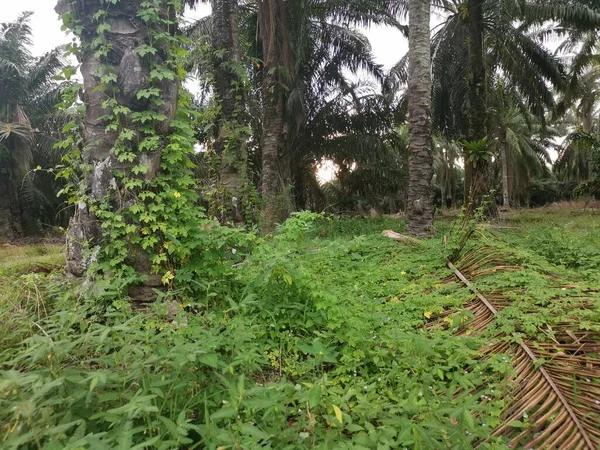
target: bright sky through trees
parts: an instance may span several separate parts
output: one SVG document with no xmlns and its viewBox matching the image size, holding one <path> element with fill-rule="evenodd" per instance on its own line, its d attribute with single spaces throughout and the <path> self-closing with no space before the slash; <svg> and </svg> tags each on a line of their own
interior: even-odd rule
<svg viewBox="0 0 600 450">
<path fill-rule="evenodd" d="M 16 2 L 4 2 L 0 22 L 13 21 L 22 11 L 33 11 L 34 15 L 31 21 L 33 32 L 33 54 L 39 55 L 69 41 L 61 29 L 61 24 L 54 10 L 55 0 L 23 0 Z M 377 62 L 388 68 L 395 64 L 406 52 L 408 48 L 408 42 L 399 31 L 390 27 L 378 26 L 365 31 L 371 43 Z M 210 6 L 206 4 L 201 4 L 194 10 L 188 12 L 187 16 L 191 20 L 206 16 L 210 11 Z"/>
</svg>

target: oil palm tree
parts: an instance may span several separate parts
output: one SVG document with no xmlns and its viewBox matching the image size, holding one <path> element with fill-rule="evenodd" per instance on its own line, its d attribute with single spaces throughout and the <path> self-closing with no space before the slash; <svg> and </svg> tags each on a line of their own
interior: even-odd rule
<svg viewBox="0 0 600 450">
<path fill-rule="evenodd" d="M 380 82 L 383 78 L 383 71 L 374 61 L 368 40 L 350 26 L 359 24 L 384 23 L 399 26 L 386 4 L 377 0 L 321 1 L 300 1 L 262 0 L 255 3 L 247 3 L 239 8 L 244 13 L 240 19 L 241 40 L 247 45 L 250 59 L 258 63 L 245 66 L 252 85 L 245 104 L 252 124 L 254 137 L 259 136 L 258 157 L 252 154 L 255 149 L 249 149 L 256 166 L 262 168 L 262 190 L 265 207 L 264 230 L 272 230 L 275 223 L 285 218 L 296 202 L 304 204 L 302 188 L 292 189 L 293 184 L 315 187 L 313 168 L 322 149 L 333 145 L 321 145 L 324 141 L 333 142 L 337 140 L 318 137 L 319 129 L 328 134 L 335 124 L 318 126 L 315 121 L 339 118 L 340 109 L 330 116 L 332 109 L 327 107 L 327 103 L 340 105 L 339 96 L 362 97 L 354 89 L 348 75 L 363 70 Z M 349 115 L 360 111 L 347 108 L 343 114 Z M 378 100 L 370 103 L 367 109 L 372 112 Z M 306 142 L 315 142 L 320 139 L 321 143 L 310 147 Z M 387 118 L 384 123 L 388 130 L 392 129 Z"/>
<path fill-rule="evenodd" d="M 228 218 L 240 223 L 244 221 L 244 196 L 248 185 L 247 172 L 246 129 L 244 69 L 242 65 L 239 23 L 240 13 L 237 0 L 212 0 L 212 29 L 211 33 L 213 54 L 213 84 L 219 107 L 219 122 L 216 130 L 214 147 L 216 153 L 220 158 L 218 189 L 222 205 L 226 209 Z"/>
<path fill-rule="evenodd" d="M 317 3 L 306 3 L 311 7 L 306 10 L 299 5 L 289 2 L 296 7 L 290 9 L 290 27 L 293 50 L 298 59 L 294 68 L 294 80 L 288 92 L 286 104 L 286 124 L 288 131 L 284 152 L 290 160 L 295 206 L 302 208 L 309 206 L 306 200 L 310 196 L 307 187 L 317 188 L 314 168 L 322 158 L 332 159 L 342 166 L 358 164 L 361 168 L 372 167 L 375 160 L 388 152 L 396 139 L 394 129 L 395 107 L 377 92 L 383 79 L 383 70 L 374 60 L 368 40 L 363 34 L 343 24 L 356 24 L 359 19 L 367 23 L 385 23 L 399 25 L 380 3 L 369 1 L 353 1 L 350 5 L 328 0 Z M 359 72 L 369 77 L 358 81 L 352 80 Z"/>
<path fill-rule="evenodd" d="M 490 134 L 493 139 L 490 144 L 500 164 L 503 206 L 508 208 L 520 199 L 527 201 L 528 188 L 532 180 L 550 176 L 551 159 L 548 150 L 553 146 L 552 139 L 557 134 L 555 129 L 546 125 L 543 120 L 531 113 L 525 104 L 520 101 L 518 94 L 500 78 L 490 92 L 489 104 Z"/>
<path fill-rule="evenodd" d="M 560 59 L 545 48 L 536 27 L 552 20 L 562 29 L 594 31 L 600 23 L 597 5 L 585 1 L 571 2 L 561 1 L 470 0 L 464 3 L 445 2 L 446 18 L 433 37 L 433 119 L 436 128 L 451 137 L 457 138 L 463 136 L 469 141 L 479 140 L 488 135 L 489 122 L 487 98 L 491 83 L 496 73 L 501 72 L 509 80 L 531 111 L 541 117 L 556 104 L 552 87 L 562 92 L 566 87 L 566 70 Z M 475 202 L 486 189 L 473 189 L 475 184 L 471 173 L 473 168 L 466 164 L 466 189 L 476 191 Z M 481 173 L 489 164 L 478 165 L 479 180 L 484 178 Z"/>
<path fill-rule="evenodd" d="M 410 135 L 409 152 L 409 185 L 406 226 L 408 231 L 418 236 L 425 236 L 432 233 L 434 210 L 433 205 L 433 158 L 431 128 L 431 82 L 430 63 L 431 59 L 430 18 L 430 0 L 409 0 L 409 41 L 408 108 Z"/>
<path fill-rule="evenodd" d="M 461 144 L 457 141 L 448 138 L 438 133 L 433 135 L 434 169 L 436 183 L 439 189 L 440 199 L 441 206 L 447 208 L 456 207 L 462 199 L 462 181 L 465 174 L 458 161 L 462 152 Z"/>
<path fill-rule="evenodd" d="M 107 9 L 103 0 L 91 0 L 84 2 L 59 0 L 55 10 L 78 24 L 82 50 L 80 58 L 83 86 L 81 95 L 86 107 L 82 121 L 83 141 L 87 151 L 82 152 L 82 163 L 89 167 L 81 187 L 85 194 L 85 201 L 79 202 L 74 216 L 71 220 L 67 237 L 67 270 L 70 274 L 80 277 L 85 275 L 90 261 L 90 253 L 104 249 L 107 241 L 105 228 L 113 214 L 134 223 L 132 207 L 145 207 L 153 201 L 154 196 L 147 197 L 145 201 L 140 200 L 140 192 L 153 189 L 159 192 L 168 188 L 168 182 L 162 182 L 158 187 L 157 178 L 165 173 L 161 172 L 165 148 L 172 144 L 174 121 L 178 109 L 179 81 L 174 74 L 172 36 L 178 31 L 171 20 L 175 13 L 175 4 L 166 0 L 157 1 L 151 14 L 159 15 L 147 17 L 140 13 L 146 3 L 137 0 L 119 1 Z M 123 262 L 140 281 L 139 285 L 131 286 L 130 295 L 134 300 L 150 300 L 156 297 L 154 289 L 163 286 L 158 276 L 151 274 L 150 248 L 142 249 L 137 236 L 128 235 L 124 240 Z M 108 24 L 120 24 L 102 32 L 97 21 L 100 15 Z M 166 71 L 164 76 L 153 76 L 150 69 L 152 63 Z M 104 38 L 106 52 L 96 51 L 93 47 Z M 144 169 L 128 187 L 127 180 L 135 177 L 140 165 Z M 100 70 L 113 76 L 111 80 L 98 76 Z M 103 203 L 101 214 L 96 215 L 93 207 Z M 145 45 L 153 50 L 145 54 L 138 50 Z M 156 242 L 165 238 L 156 227 Z M 124 125 L 122 130 L 115 126 L 114 116 Z M 151 120 L 138 118 L 145 113 L 153 116 Z M 150 34 L 153 26 L 156 35 L 160 30 L 161 38 Z M 153 91 L 150 95 L 139 95 L 145 91 Z M 133 156 L 122 158 L 123 152 Z M 188 163 L 181 157 L 181 164 Z"/>
<path fill-rule="evenodd" d="M 554 168 L 560 179 L 572 181 L 579 186 L 596 186 L 594 179 L 599 171 L 598 144 L 600 133 L 600 57 L 598 53 L 600 34 L 596 29 L 585 33 L 572 33 L 562 44 L 561 49 L 568 51 L 576 50 L 575 54 L 571 59 L 570 82 L 557 108 L 557 119 L 564 129 L 566 137 L 560 149 L 558 158 Z M 591 189 L 581 189 L 589 193 Z M 597 188 L 592 189 L 595 193 Z"/>
<path fill-rule="evenodd" d="M 52 51 L 38 58 L 32 56 L 29 50 L 31 42 L 30 13 L 22 13 L 14 23 L 0 23 L 0 238 L 12 239 L 24 232 L 35 232 L 42 213 L 52 201 L 56 193 L 51 189 L 44 194 L 29 173 L 33 164 L 53 158 L 53 143 L 60 125 L 54 121 L 54 107 L 60 100 L 60 88 L 53 79 L 62 66 L 58 51 Z M 46 215 L 48 220 L 52 220 L 51 213 Z"/>
<path fill-rule="evenodd" d="M 277 135 L 266 131 L 267 120 L 263 120 L 262 131 L 264 137 L 279 136 L 279 191 L 296 178 L 294 171 L 305 166 L 295 163 L 301 160 L 307 161 L 301 149 L 295 144 L 307 122 L 318 109 L 314 105 L 322 98 L 346 91 L 350 83 L 345 72 L 365 71 L 381 81 L 383 77 L 381 68 L 375 64 L 366 37 L 349 27 L 361 24 L 384 23 L 400 26 L 383 2 L 372 0 L 351 0 L 344 2 L 325 0 L 315 2 L 303 0 L 282 2 L 282 6 L 286 11 L 286 19 L 279 19 L 277 23 L 288 23 L 289 34 L 264 36 L 262 41 L 263 79 L 263 117 L 267 118 L 268 109 L 264 109 L 268 104 L 265 94 L 265 75 L 274 69 L 267 69 L 266 57 L 270 54 L 265 43 L 273 40 L 276 49 L 280 49 L 282 56 L 279 66 L 280 78 L 276 81 L 281 93 L 282 119 L 283 131 Z M 263 161 L 263 196 L 265 179 L 270 170 L 265 164 L 265 145 L 272 143 L 263 139 L 262 145 Z M 282 196 L 276 204 L 291 206 Z M 288 74 L 288 79 L 281 79 L 281 73 Z M 282 213 L 275 220 L 284 218 L 286 210 Z M 270 214 L 266 214 L 267 222 L 272 222 Z M 269 92 L 277 90 L 270 86 Z M 271 78 L 267 76 L 266 81 L 270 82 Z M 261 14 L 259 2 L 259 18 Z"/>
<path fill-rule="evenodd" d="M 292 210 L 291 199 L 286 189 L 290 182 L 290 168 L 289 159 L 282 152 L 282 146 L 287 136 L 285 118 L 286 89 L 293 81 L 295 64 L 291 44 L 286 5 L 283 0 L 259 0 L 257 16 L 260 43 L 262 47 L 261 89 L 263 105 L 262 112 L 262 131 L 261 140 L 262 162 L 262 193 L 264 205 L 264 222 L 262 228 L 264 232 L 272 232 L 276 223 L 285 218 Z"/>
<path fill-rule="evenodd" d="M 405 146 L 401 137 L 394 128 L 396 115 L 394 105 L 388 103 L 386 98 L 377 92 L 375 84 L 364 81 L 349 84 L 344 90 L 332 89 L 329 95 L 323 96 L 307 104 L 306 116 L 297 130 L 292 133 L 287 147 L 292 159 L 295 201 L 297 207 L 307 209 L 321 206 L 315 200 L 325 200 L 316 179 L 315 168 L 323 159 L 333 161 L 339 169 L 338 174 L 340 193 L 346 192 L 344 203 L 348 203 L 351 198 L 362 197 L 370 206 L 378 208 L 385 198 L 397 197 L 406 181 Z"/>
</svg>

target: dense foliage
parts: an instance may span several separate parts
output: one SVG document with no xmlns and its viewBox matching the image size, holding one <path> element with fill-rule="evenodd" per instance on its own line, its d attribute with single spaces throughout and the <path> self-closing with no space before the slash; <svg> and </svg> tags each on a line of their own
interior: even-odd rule
<svg viewBox="0 0 600 450">
<path fill-rule="evenodd" d="M 63 184 L 55 181 L 53 168 L 61 162 L 61 152 L 53 150 L 53 146 L 59 137 L 62 125 L 67 121 L 55 108 L 61 97 L 61 87 L 54 79 L 62 67 L 59 49 L 35 58 L 30 51 L 32 32 L 29 23 L 31 13 L 23 13 L 14 23 L 0 23 L 0 191 L 2 198 L 0 202 L 0 238 L 11 238 L 20 236 L 23 232 L 31 234 L 40 231 L 43 226 L 65 224 L 65 215 L 60 213 L 65 203 L 56 197 Z M 44 168 L 52 173 L 35 170 Z"/>
<path fill-rule="evenodd" d="M 357 0 L 350 5 L 329 1 L 313 8 L 301 8 L 298 2 L 283 2 L 283 13 L 288 15 L 290 60 L 281 93 L 282 106 L 277 167 L 291 200 L 280 212 L 290 208 L 347 212 L 371 210 L 393 213 L 405 209 L 408 190 L 408 150 L 405 91 L 408 74 L 408 56 L 387 72 L 376 63 L 365 35 L 350 26 L 383 24 L 405 30 L 405 3 Z M 491 1 L 484 4 L 487 81 L 486 92 L 489 154 L 488 188 L 497 190 L 496 200 L 507 205 L 538 206 L 565 199 L 597 195 L 596 166 L 593 155 L 597 138 L 598 73 L 597 56 L 596 6 L 583 1 L 568 9 L 558 1 L 551 7 L 528 1 L 520 6 L 507 1 L 495 7 Z M 261 215 L 257 214 L 263 178 L 264 91 L 264 42 L 257 38 L 258 9 L 253 4 L 239 5 L 233 0 L 218 1 L 231 11 L 229 40 L 219 40 L 216 24 L 221 10 L 191 26 L 185 46 L 190 52 L 183 64 L 200 78 L 201 88 L 192 125 L 205 152 L 197 160 L 201 198 L 211 214 L 223 221 L 261 222 Z M 52 149 L 67 119 L 54 108 L 60 100 L 56 74 L 62 65 L 56 51 L 36 59 L 29 51 L 31 34 L 26 13 L 14 23 L 4 23 L 1 42 L 3 92 L 2 173 L 5 195 L 3 235 L 9 237 L 35 233 L 50 225 L 65 224 L 70 211 L 56 195 L 64 186 L 62 181 L 54 181 L 54 169 L 65 149 Z M 437 207 L 460 205 L 464 200 L 464 173 L 460 171 L 469 129 L 468 102 L 469 53 L 465 43 L 469 23 L 461 6 L 432 3 L 443 21 L 432 34 L 432 119 L 436 137 L 434 185 Z M 315 170 L 324 161 L 333 162 L 336 171 L 333 182 L 320 185 Z M 72 67 L 61 80 L 72 79 Z"/>
<path fill-rule="evenodd" d="M 51 248 L 28 253 L 29 264 L 7 268 L 29 272 L 16 282 L 3 280 L 2 319 L 10 327 L 1 340 L 0 416 L 3 429 L 3 448 L 447 448 L 463 449 L 485 440 L 484 448 L 508 448 L 501 438 L 489 439 L 489 430 L 497 426 L 511 386 L 502 381 L 511 370 L 505 354 L 482 360 L 477 353 L 501 329 L 511 339 L 553 339 L 545 331 L 571 320 L 577 330 L 597 330 L 598 312 L 575 311 L 566 314 L 559 303 L 537 310 L 557 298 L 572 303 L 581 293 L 599 288 L 595 274 L 600 266 L 600 246 L 596 216 L 556 217 L 529 214 L 508 223 L 517 226 L 501 234 L 482 228 L 487 243 L 527 266 L 525 271 L 491 274 L 477 283 L 483 289 L 518 289 L 520 300 L 504 311 L 493 328 L 481 335 L 454 336 L 454 331 L 473 319 L 461 306 L 469 302 L 472 294 L 458 283 L 449 283 L 438 238 L 411 250 L 378 234 L 385 228 L 402 226 L 397 221 L 360 219 L 328 221 L 304 213 L 290 218 L 271 241 L 259 242 L 246 252 L 244 262 L 213 272 L 202 293 L 183 304 L 188 314 L 171 312 L 163 301 L 141 311 L 117 296 L 110 284 L 98 284 L 93 291 L 66 285 L 58 274 L 36 273 L 35 267 L 48 267 Z M 566 289 L 555 284 L 558 276 L 578 285 Z M 525 416 L 511 425 L 517 429 L 528 426 Z M 441 316 L 443 326 L 428 327 Z"/>
<path fill-rule="evenodd" d="M 600 196 L 599 46 L 600 8 L 594 0 L 470 0 L 466 1 L 390 0 L 211 0 L 212 14 L 185 28 L 183 17 L 195 0 L 59 0 L 56 10 L 75 39 L 65 47 L 68 65 L 54 52 L 36 58 L 30 52 L 29 12 L 0 27 L 0 240 L 0 268 L 0 447 L 8 449 L 199 448 L 216 449 L 498 449 L 547 447 L 582 448 L 600 446 L 600 392 L 598 372 L 600 230 L 590 202 Z M 406 31 L 410 19 L 410 53 L 388 72 L 377 63 L 361 27 L 380 25 Z M 65 250 L 48 236 L 43 245 L 25 246 L 19 238 L 68 222 Z M 536 206 L 583 198 L 576 208 L 550 207 L 537 212 L 510 212 L 509 207 Z M 335 168 L 333 181 L 321 182 L 316 169 L 322 164 Z M 443 22 L 428 33 L 430 10 Z M 196 97 L 183 88 L 196 82 Z M 432 239 L 418 240 L 390 229 Z"/>
</svg>

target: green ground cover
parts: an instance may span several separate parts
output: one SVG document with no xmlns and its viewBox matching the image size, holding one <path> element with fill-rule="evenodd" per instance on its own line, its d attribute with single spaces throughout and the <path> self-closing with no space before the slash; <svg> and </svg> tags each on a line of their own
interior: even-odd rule
<svg viewBox="0 0 600 450">
<path fill-rule="evenodd" d="M 197 281 L 205 293 L 179 298 L 185 310 L 176 319 L 162 301 L 146 309 L 132 308 L 108 283 L 77 287 L 64 280 L 59 270 L 47 274 L 32 267 L 60 267 L 62 256 L 58 247 L 0 248 L 0 319 L 4 325 L 0 343 L 0 447 L 5 448 L 94 448 L 331 449 L 454 448 L 509 448 L 503 438 L 489 438 L 509 400 L 510 358 L 502 352 L 483 359 L 480 352 L 493 338 L 550 340 L 545 330 L 569 321 L 576 330 L 599 330 L 600 317 L 597 305 L 584 311 L 564 308 L 585 292 L 600 291 L 600 223 L 598 216 L 559 211 L 549 214 L 533 210 L 504 218 L 495 226 L 478 226 L 464 251 L 485 247 L 508 265 L 520 265 L 520 271 L 496 271 L 476 279 L 475 285 L 483 291 L 503 290 L 514 299 L 485 332 L 472 332 L 468 325 L 475 319 L 466 307 L 474 295 L 453 278 L 445 262 L 444 234 L 458 234 L 450 219 L 438 220 L 438 236 L 419 245 L 400 244 L 381 235 L 385 229 L 403 230 L 403 221 L 388 219 L 321 220 L 305 212 L 289 220 L 271 240 L 256 240 L 249 250 L 228 249 L 239 258 L 228 270 Z M 510 424 L 517 430 L 529 426 L 525 418 Z"/>
</svg>

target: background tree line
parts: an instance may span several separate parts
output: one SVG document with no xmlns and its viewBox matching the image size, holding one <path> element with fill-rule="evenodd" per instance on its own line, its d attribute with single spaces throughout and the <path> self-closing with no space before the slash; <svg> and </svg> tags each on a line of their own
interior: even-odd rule
<svg viewBox="0 0 600 450">
<path fill-rule="evenodd" d="M 496 189 L 496 203 L 511 206 L 536 206 L 581 195 L 598 196 L 599 100 L 598 28 L 600 9 L 592 0 L 413 1 L 393 0 L 263 0 L 242 3 L 235 0 L 211 0 L 212 14 L 196 23 L 179 27 L 171 32 L 186 36 L 185 69 L 196 76 L 199 93 L 193 105 L 194 132 L 202 151 L 195 154 L 197 190 L 210 215 L 229 223 L 258 223 L 268 232 L 292 211 L 302 209 L 349 213 L 376 210 L 389 213 L 409 211 L 416 194 L 409 189 L 409 164 L 421 123 L 421 157 L 412 160 L 415 182 L 424 180 L 423 190 L 432 189 L 436 207 L 458 207 L 470 199 L 476 202 L 491 189 Z M 6 239 L 37 233 L 49 226 L 66 226 L 73 209 L 64 197 L 56 197 L 65 184 L 51 169 L 60 164 L 67 150 L 53 145 L 63 138 L 71 109 L 57 110 L 63 88 L 73 83 L 59 76 L 65 64 L 58 49 L 40 57 L 31 56 L 29 14 L 25 12 L 16 22 L 1 24 L 0 38 L 0 235 Z M 388 72 L 375 62 L 368 40 L 357 28 L 375 24 L 393 26 L 412 36 L 410 52 Z M 325 160 L 335 163 L 336 177 L 325 184 L 318 181 L 316 167 Z M 139 8 L 138 1 L 120 1 L 111 6 L 115 12 Z M 429 33 L 430 12 L 442 18 L 440 23 Z M 430 104 L 418 104 L 423 92 L 431 92 Z M 420 70 L 412 77 L 409 69 L 411 57 Z M 127 107 L 141 108 L 134 95 Z M 430 117 L 430 126 L 420 119 Z"/>
</svg>

